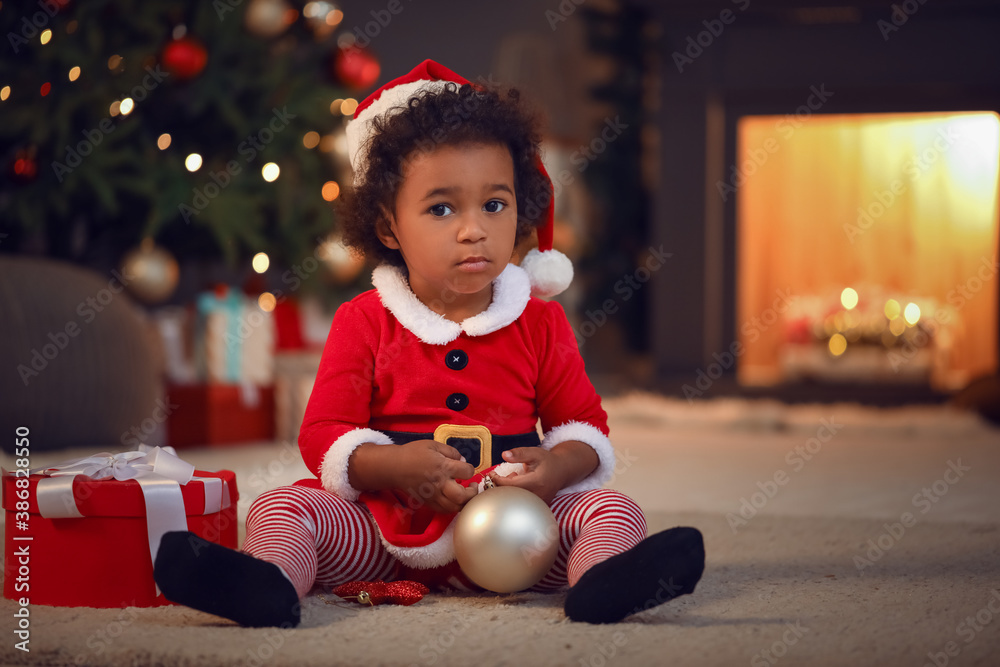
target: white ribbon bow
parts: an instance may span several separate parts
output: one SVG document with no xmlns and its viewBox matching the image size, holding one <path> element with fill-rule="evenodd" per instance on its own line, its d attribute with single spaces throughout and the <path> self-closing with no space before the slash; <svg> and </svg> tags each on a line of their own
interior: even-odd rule
<svg viewBox="0 0 1000 667">
<path fill-rule="evenodd" d="M 162 536 L 167 532 L 188 530 L 186 512 L 180 486 L 196 479 L 205 483 L 205 514 L 212 513 L 230 505 L 226 485 L 220 478 L 194 478 L 194 466 L 178 457 L 172 447 L 149 447 L 141 443 L 138 450 L 112 454 L 106 452 L 29 471 L 46 476 L 38 482 L 36 495 L 40 516 L 47 518 L 83 518 L 73 493 L 73 482 L 78 474 L 97 481 L 114 479 L 120 481 L 136 479 L 144 496 L 150 557 L 154 562 Z"/>
</svg>

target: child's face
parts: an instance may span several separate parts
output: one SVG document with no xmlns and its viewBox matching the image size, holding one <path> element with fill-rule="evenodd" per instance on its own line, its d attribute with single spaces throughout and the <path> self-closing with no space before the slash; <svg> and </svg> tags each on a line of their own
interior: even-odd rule
<svg viewBox="0 0 1000 667">
<path fill-rule="evenodd" d="M 468 297 L 484 299 L 487 306 L 492 295 L 491 283 L 504 269 L 511 258 L 515 244 L 517 221 L 513 163 L 508 147 L 497 144 L 442 145 L 430 152 L 417 153 L 405 163 L 402 182 L 398 191 L 394 215 L 390 216 L 389 230 L 380 230 L 379 237 L 386 246 L 400 251 L 408 270 L 411 289 L 426 304 L 451 304 Z"/>
</svg>

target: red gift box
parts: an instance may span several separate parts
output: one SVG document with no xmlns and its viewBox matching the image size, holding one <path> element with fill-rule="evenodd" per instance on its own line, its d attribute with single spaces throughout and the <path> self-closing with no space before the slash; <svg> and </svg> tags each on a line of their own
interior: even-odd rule
<svg viewBox="0 0 1000 667">
<path fill-rule="evenodd" d="M 2 481 L 2 504 L 6 512 L 5 530 L 4 597 L 11 599 L 27 598 L 31 604 L 117 608 L 131 606 L 145 607 L 171 604 L 155 589 L 144 495 L 137 480 L 94 480 L 80 474 L 72 480 L 72 494 L 82 518 L 43 518 L 39 512 L 37 486 L 43 475 L 25 476 L 5 471 Z M 235 475 L 232 471 L 194 471 L 195 478 L 179 487 L 183 500 L 188 530 L 208 540 L 233 548 L 237 546 L 237 491 Z M 28 479 L 28 499 L 21 501 L 17 481 Z M 205 514 L 206 506 L 222 508 Z"/>
<path fill-rule="evenodd" d="M 275 435 L 274 389 L 270 386 L 254 386 L 249 390 L 255 394 L 256 402 L 247 399 L 241 386 L 232 384 L 201 384 L 197 385 L 172 385 L 167 388 L 168 405 L 171 409 L 167 425 L 167 441 L 170 446 L 179 448 L 188 446 L 228 444 L 267 440 L 273 440 Z"/>
</svg>

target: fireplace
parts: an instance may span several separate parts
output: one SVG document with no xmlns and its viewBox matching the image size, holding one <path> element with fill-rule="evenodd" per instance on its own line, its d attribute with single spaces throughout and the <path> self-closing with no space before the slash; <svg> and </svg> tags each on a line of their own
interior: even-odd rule
<svg viewBox="0 0 1000 667">
<path fill-rule="evenodd" d="M 997 371 L 997 333 L 998 162 L 1000 158 L 1000 117 L 994 111 L 937 113 L 744 116 L 737 121 L 737 157 L 726 180 L 717 184 L 721 193 L 736 195 L 736 331 L 741 350 L 736 379 L 744 386 L 802 381 L 876 383 L 923 383 L 944 391 L 964 386 L 972 378 Z"/>
<path fill-rule="evenodd" d="M 727 394 L 776 396 L 786 400 L 861 400 L 888 404 L 944 400 L 971 377 L 997 372 L 999 354 L 997 165 L 1000 122 L 999 5 L 982 0 L 920 5 L 920 12 L 887 37 L 878 29 L 893 9 L 878 0 L 854 0 L 834 6 L 806 1 L 760 0 L 735 11 L 729 0 L 634 0 L 647 9 L 660 30 L 656 108 L 652 118 L 651 151 L 656 157 L 649 242 L 674 254 L 649 286 L 649 341 L 658 389 L 692 398 Z M 696 59 L 683 49 L 726 9 L 734 13 L 722 32 L 704 43 Z"/>
</svg>

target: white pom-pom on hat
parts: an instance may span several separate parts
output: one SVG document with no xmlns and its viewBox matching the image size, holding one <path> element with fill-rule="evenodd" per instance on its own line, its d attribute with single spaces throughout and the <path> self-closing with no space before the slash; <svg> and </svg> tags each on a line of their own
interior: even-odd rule
<svg viewBox="0 0 1000 667">
<path fill-rule="evenodd" d="M 547 298 L 558 294 L 566 290 L 573 279 L 573 265 L 566 255 L 556 250 L 541 251 L 534 248 L 529 251 L 519 265 L 528 273 L 533 295 Z"/>
<path fill-rule="evenodd" d="M 418 94 L 428 90 L 440 91 L 448 81 L 461 85 L 471 82 L 429 58 L 405 75 L 387 83 L 372 93 L 357 107 L 352 121 L 348 123 L 346 132 L 350 162 L 355 172 L 355 186 L 362 184 L 366 177 L 367 162 L 366 158 L 367 148 L 373 132 L 373 120 L 377 117 L 398 113 L 405 109 L 407 101 Z M 540 158 L 536 158 L 536 166 L 547 182 L 549 190 L 546 204 L 541 212 L 541 221 L 537 229 L 538 248 L 530 250 L 520 265 L 528 274 L 534 296 L 550 297 L 560 293 L 568 287 L 573 277 L 572 263 L 563 253 L 552 249 L 554 218 L 554 199 L 551 180 Z"/>
</svg>

